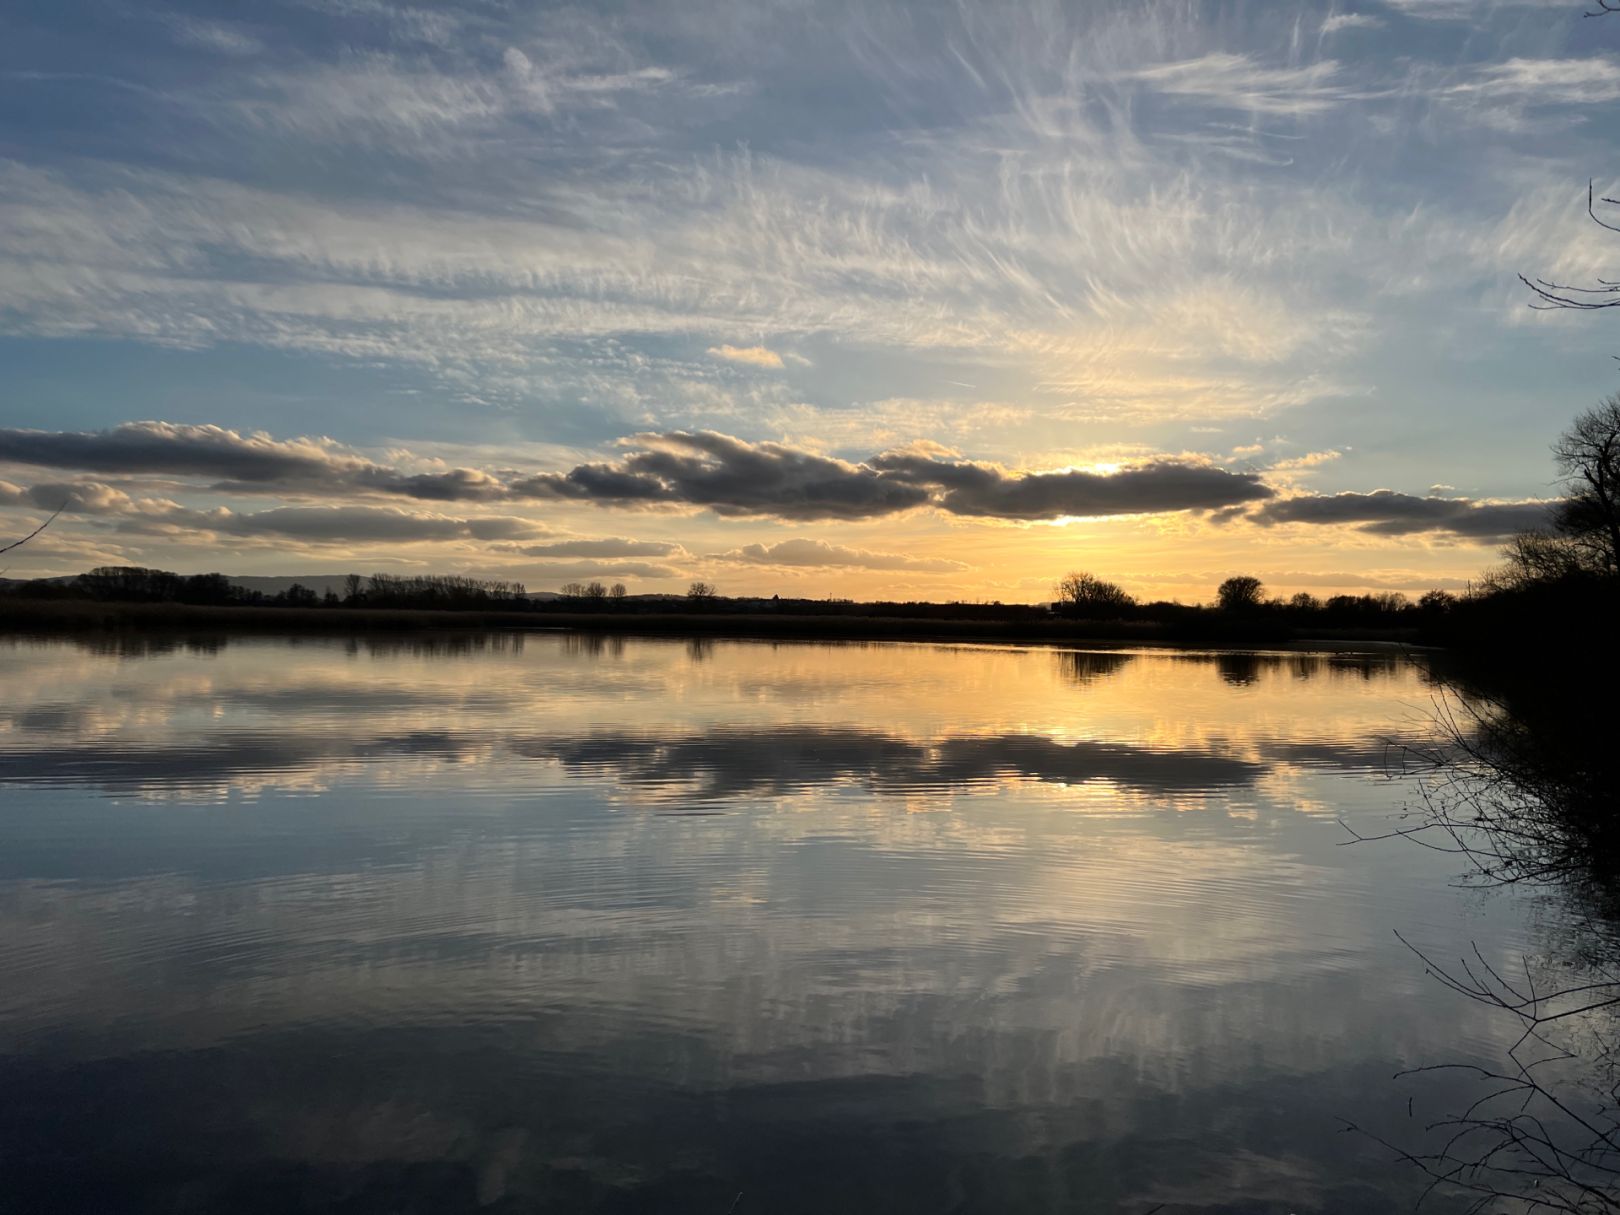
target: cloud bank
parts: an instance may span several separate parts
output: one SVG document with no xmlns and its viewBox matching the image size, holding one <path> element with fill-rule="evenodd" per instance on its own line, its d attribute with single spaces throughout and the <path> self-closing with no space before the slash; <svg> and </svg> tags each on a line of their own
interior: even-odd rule
<svg viewBox="0 0 1620 1215">
<path fill-rule="evenodd" d="M 208 479 L 216 490 L 235 493 L 304 492 L 334 494 L 375 492 L 436 501 L 484 500 L 500 497 L 503 486 L 490 474 L 467 468 L 417 473 L 381 465 L 344 450 L 331 440 L 306 438 L 278 440 L 262 433 L 246 434 L 219 426 L 137 421 L 97 431 L 63 432 L 8 428 L 0 429 L 0 462 L 122 475 L 154 474 Z"/>
<path fill-rule="evenodd" d="M 512 513 L 461 517 L 366 504 L 380 498 L 541 508 L 550 503 L 628 510 L 709 511 L 723 519 L 859 523 L 926 509 L 957 518 L 1021 522 L 1194 513 L 1225 523 L 1340 525 L 1383 537 L 1436 532 L 1484 543 L 1548 524 L 1549 502 L 1500 502 L 1389 491 L 1283 495 L 1258 472 L 1233 470 L 1205 460 L 1156 458 L 1108 471 L 1020 471 L 966 458 L 928 440 L 854 462 L 774 441 L 750 441 L 713 431 L 642 433 L 623 440 L 621 458 L 543 472 L 430 467 L 404 451 L 385 464 L 324 438 L 279 439 L 217 427 L 146 421 L 89 432 L 0 429 L 0 462 L 92 472 L 149 486 L 158 496 L 136 497 L 125 488 L 99 480 L 45 481 L 26 487 L 0 480 L 0 503 L 95 516 L 122 516 L 126 530 L 185 528 L 224 534 L 277 534 L 310 539 L 539 541 L 549 530 L 533 519 Z M 934 572 L 963 568 L 952 560 L 898 556 L 803 538 L 734 547 L 719 558 L 746 564 Z M 563 536 L 507 550 L 533 558 L 669 558 L 686 552 L 676 541 Z M 258 512 L 187 508 L 172 496 L 197 491 L 234 495 L 279 495 L 306 500 Z"/>
<path fill-rule="evenodd" d="M 1292 523 L 1322 525 L 1354 525 L 1367 534 L 1397 536 L 1439 531 L 1475 541 L 1500 541 L 1519 531 L 1544 529 L 1551 521 L 1554 503 L 1540 501 L 1503 503 L 1479 502 L 1464 498 L 1419 497 L 1382 489 L 1366 493 L 1349 492 L 1331 495 L 1302 495 L 1268 503 L 1250 517 L 1261 526 Z"/>
<path fill-rule="evenodd" d="M 944 458 L 933 450 L 884 453 L 855 464 L 774 442 L 751 443 L 720 433 L 676 431 L 635 436 L 626 442 L 634 449 L 619 462 L 581 465 L 567 472 L 518 480 L 510 488 L 514 495 L 590 502 L 615 506 L 679 505 L 709 508 L 721 516 L 766 516 L 789 520 L 871 519 L 928 506 L 954 515 L 1031 521 L 1077 516 L 1100 516 L 1218 509 L 1269 498 L 1276 493 L 1255 474 L 1230 472 L 1215 466 L 1164 461 L 1107 474 L 1076 471 L 1017 473 L 986 463 Z"/>
</svg>

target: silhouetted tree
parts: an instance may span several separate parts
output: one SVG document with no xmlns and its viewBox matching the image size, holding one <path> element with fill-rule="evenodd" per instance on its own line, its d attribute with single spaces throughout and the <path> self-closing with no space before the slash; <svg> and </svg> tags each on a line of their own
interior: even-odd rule
<svg viewBox="0 0 1620 1215">
<path fill-rule="evenodd" d="M 592 581 L 584 587 L 584 596 L 586 600 L 594 604 L 599 604 L 608 598 L 608 588 L 599 581 Z"/>
<path fill-rule="evenodd" d="M 1323 606 L 1319 598 L 1307 592 L 1297 592 L 1288 602 L 1288 606 L 1293 610 L 1299 612 L 1319 612 Z"/>
<path fill-rule="evenodd" d="M 1578 586 L 1612 586 L 1620 574 L 1620 396 L 1615 396 L 1576 418 L 1552 448 L 1567 494 L 1552 512 L 1546 528 L 1517 534 L 1505 545 L 1504 565 L 1485 574 L 1481 589 L 1489 595 L 1535 592 L 1562 586 L 1565 597 L 1579 595 Z"/>
<path fill-rule="evenodd" d="M 719 595 L 714 585 L 704 581 L 692 581 L 689 586 L 686 595 L 689 602 L 695 605 L 706 605 L 712 603 Z"/>
<path fill-rule="evenodd" d="M 1217 590 L 1217 600 L 1220 608 L 1227 612 L 1251 611 L 1260 606 L 1264 584 L 1254 576 L 1232 576 L 1223 581 Z"/>
<path fill-rule="evenodd" d="M 1423 594 L 1418 601 L 1418 608 L 1426 613 L 1437 614 L 1448 612 L 1454 608 L 1457 602 L 1457 595 L 1442 589 L 1433 589 Z"/>
<path fill-rule="evenodd" d="M 1620 574 L 1620 395 L 1612 395 L 1595 408 L 1580 414 L 1553 446 L 1553 454 L 1568 494 L 1559 510 L 1556 525 L 1560 533 L 1576 541 L 1589 556 L 1590 565 L 1608 575 Z"/>
<path fill-rule="evenodd" d="M 1568 538 L 1551 532 L 1524 532 L 1511 537 L 1503 549 L 1504 565 L 1488 571 L 1481 579 L 1481 590 L 1487 595 L 1524 590 L 1579 580 L 1589 574 L 1583 549 Z"/>
<path fill-rule="evenodd" d="M 613 584 L 609 591 L 609 597 L 616 601 L 624 600 L 627 596 L 627 588 L 622 582 Z"/>
<path fill-rule="evenodd" d="M 1067 573 L 1053 588 L 1062 610 L 1068 614 L 1079 616 L 1117 615 L 1136 606 L 1134 598 L 1117 585 L 1106 581 L 1086 572 Z"/>
</svg>

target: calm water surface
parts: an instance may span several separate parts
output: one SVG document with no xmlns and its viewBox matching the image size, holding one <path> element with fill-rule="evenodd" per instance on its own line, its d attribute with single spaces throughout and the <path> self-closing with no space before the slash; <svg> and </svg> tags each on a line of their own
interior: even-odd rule
<svg viewBox="0 0 1620 1215">
<path fill-rule="evenodd" d="M 1409 1065 L 1495 1056 L 1509 1028 L 1439 988 L 1392 933 L 1454 958 L 1474 940 L 1495 957 L 1535 949 L 1540 909 L 1452 889 L 1448 859 L 1402 844 L 1344 846 L 1346 829 L 1383 830 L 1413 790 L 1386 777 L 1387 741 L 1420 735 L 1433 697 L 1422 666 L 1397 656 L 1083 652 L 977 647 L 674 642 L 502 634 L 438 642 L 0 643 L 0 1211 L 639 1211 L 708 1213 L 1409 1210 L 1420 1186 L 1374 1144 L 1339 1130 L 1347 1119 L 1398 1138 L 1421 1119 L 1391 1075 Z"/>
</svg>

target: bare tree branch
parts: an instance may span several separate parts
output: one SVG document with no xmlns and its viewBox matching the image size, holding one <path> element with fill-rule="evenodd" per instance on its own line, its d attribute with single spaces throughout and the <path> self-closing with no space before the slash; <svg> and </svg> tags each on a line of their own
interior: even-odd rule
<svg viewBox="0 0 1620 1215">
<path fill-rule="evenodd" d="M 1532 279 L 1520 273 L 1519 278 L 1538 298 L 1530 306 L 1542 310 L 1553 309 L 1594 310 L 1620 306 L 1620 282 L 1603 279 L 1596 280 L 1597 286 L 1581 287 L 1538 278 Z M 1592 222 L 1609 231 L 1620 232 L 1620 224 L 1606 220 L 1596 210 L 1597 202 L 1620 208 L 1620 199 L 1596 196 L 1594 182 L 1589 180 L 1587 210 Z M 1597 16 L 1620 11 L 1620 0 L 1599 0 L 1601 11 L 1589 12 L 1586 16 Z"/>
<path fill-rule="evenodd" d="M 19 539 L 11 542 L 0 547 L 0 554 L 4 554 L 25 544 L 43 532 L 65 509 L 67 504 L 60 506 L 42 523 L 31 532 Z"/>
</svg>

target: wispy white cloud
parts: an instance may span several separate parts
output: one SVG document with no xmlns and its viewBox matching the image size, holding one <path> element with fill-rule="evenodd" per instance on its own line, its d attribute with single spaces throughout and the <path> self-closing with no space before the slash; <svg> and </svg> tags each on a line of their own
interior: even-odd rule
<svg viewBox="0 0 1620 1215">
<path fill-rule="evenodd" d="M 1349 29 L 1380 29 L 1386 24 L 1382 18 L 1366 13 L 1336 13 L 1329 16 L 1323 21 L 1322 30 L 1323 34 L 1330 34 Z"/>
<path fill-rule="evenodd" d="M 1339 80 L 1339 65 L 1331 59 L 1296 67 L 1264 66 L 1249 55 L 1215 51 L 1198 58 L 1136 69 L 1129 77 L 1165 94 L 1184 97 L 1233 109 L 1268 115 L 1304 115 L 1320 113 L 1356 95 Z"/>
<path fill-rule="evenodd" d="M 1439 21 L 1480 20 L 1481 6 L 1478 0 L 1382 0 L 1386 7 L 1407 16 L 1421 19 Z M 1572 13 L 1569 5 L 1563 0 L 1496 0 L 1492 6 L 1510 10 L 1516 8 L 1548 8 L 1560 10 L 1573 16 L 1580 16 L 1579 10 Z"/>
<path fill-rule="evenodd" d="M 708 347 L 707 354 L 730 362 L 771 369 L 782 369 L 784 365 L 783 356 L 763 346 L 739 347 L 726 344 Z"/>
<path fill-rule="evenodd" d="M 1532 106 L 1602 104 L 1620 99 L 1620 59 L 1609 56 L 1591 56 L 1582 58 L 1514 58 L 1502 63 L 1485 65 L 1475 70 L 1469 78 L 1455 83 L 1444 91 L 1451 98 L 1514 102 Z"/>
<path fill-rule="evenodd" d="M 391 41 L 425 44 L 436 47 L 449 47 L 460 36 L 465 36 L 469 25 L 477 25 L 468 10 L 447 7 L 428 8 L 382 0 L 287 0 L 293 5 L 333 17 L 379 23 Z"/>
<path fill-rule="evenodd" d="M 118 171 L 99 180 L 0 165 L 0 259 L 11 287 L 0 324 L 6 331 L 61 336 L 95 333 L 190 347 L 235 341 L 294 350 L 470 369 L 491 388 L 559 341 L 594 341 L 630 335 L 706 336 L 743 327 L 789 340 L 815 334 L 872 348 L 961 352 L 978 360 L 1018 359 L 1034 388 L 1077 399 L 1093 417 L 1196 412 L 1222 398 L 1221 412 L 1263 412 L 1302 400 L 1303 367 L 1355 340 L 1363 327 L 1345 293 L 1328 302 L 1306 259 L 1342 258 L 1362 234 L 1388 248 L 1389 235 L 1343 199 L 1274 197 L 1212 177 L 1195 183 L 1179 169 L 1159 188 L 1068 171 L 996 187 L 993 228 L 964 197 L 932 192 L 873 194 L 845 175 L 739 158 L 691 167 L 655 192 L 614 185 L 589 198 L 559 187 L 539 217 L 518 219 L 433 207 L 336 202 L 163 173 Z M 1439 258 L 1414 230 L 1388 255 L 1404 272 Z M 779 345 L 753 346 L 752 365 L 775 369 Z M 754 250 L 775 249 L 773 276 L 761 280 Z"/>
<path fill-rule="evenodd" d="M 176 40 L 185 45 L 231 57 L 244 58 L 260 54 L 266 49 L 260 37 L 241 26 L 215 20 L 208 20 L 181 14 L 172 14 L 165 18 Z"/>
</svg>

